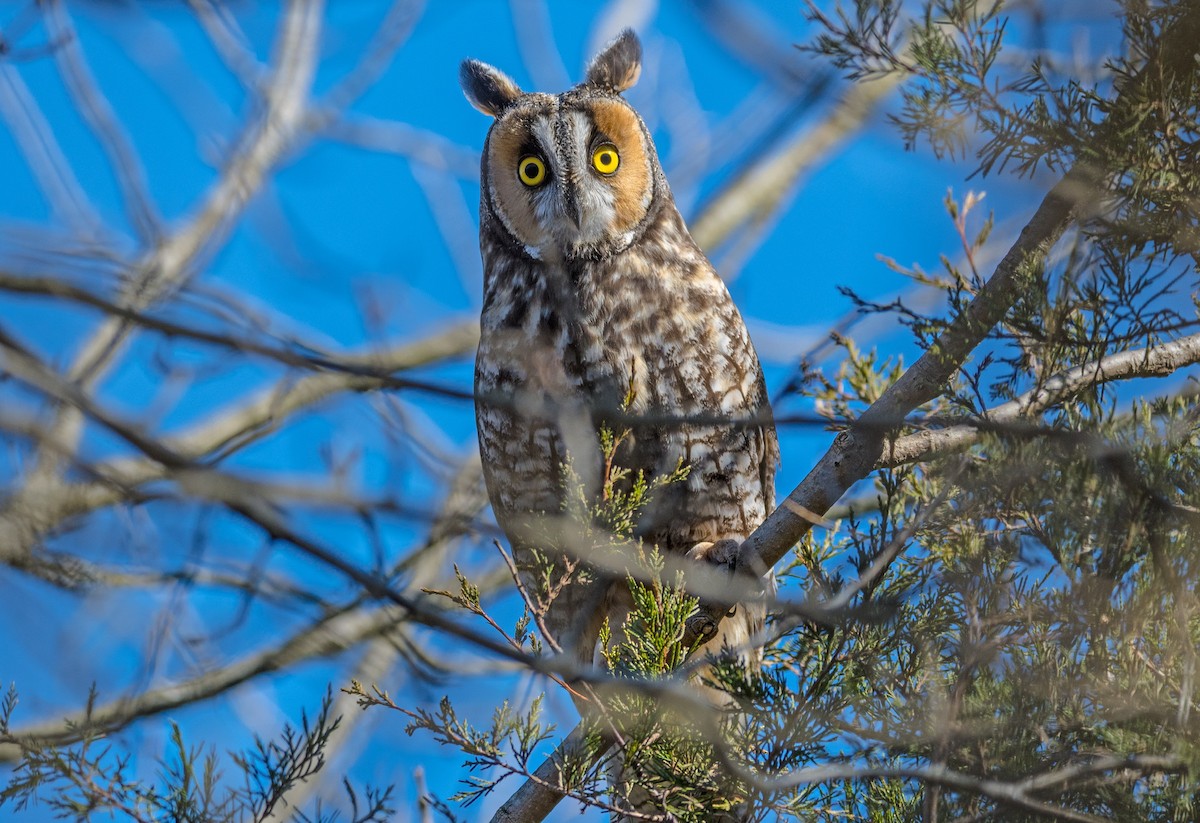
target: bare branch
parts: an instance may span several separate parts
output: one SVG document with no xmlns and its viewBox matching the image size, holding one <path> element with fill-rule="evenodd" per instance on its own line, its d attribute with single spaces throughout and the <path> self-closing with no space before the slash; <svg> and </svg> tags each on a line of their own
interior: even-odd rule
<svg viewBox="0 0 1200 823">
<path fill-rule="evenodd" d="M 986 431 L 1003 430 L 1004 426 L 1041 413 L 1086 388 L 1112 381 L 1143 377 L 1169 376 L 1185 366 L 1200 362 L 1200 333 L 1146 348 L 1117 353 L 1050 378 L 1041 385 L 1012 400 L 984 413 L 978 422 L 968 422 L 942 429 L 923 431 L 903 436 L 889 441 L 874 468 L 894 467 L 923 460 L 969 447 Z"/>
<path fill-rule="evenodd" d="M 53 131 L 29 89 L 14 66 L 7 61 L 0 60 L 0 118 L 5 122 L 24 156 L 35 180 L 58 217 L 76 232 L 92 239 L 102 234 L 103 223 L 79 181 L 54 135 Z"/>
<path fill-rule="evenodd" d="M 323 7 L 323 0 L 291 0 L 280 27 L 272 79 L 264 94 L 264 110 L 251 124 L 239 142 L 239 148 L 190 221 L 166 237 L 135 265 L 136 272 L 121 299 L 132 308 L 142 309 L 177 288 L 191 276 L 200 257 L 221 244 L 247 202 L 260 188 L 268 172 L 296 139 L 307 111 L 306 103 L 315 69 Z M 131 330 L 127 321 L 113 317 L 103 322 L 82 348 L 67 372 L 67 379 L 85 389 L 101 377 Z M 83 422 L 77 409 L 61 409 L 54 426 L 68 440 L 78 440 Z M 29 480 L 41 480 L 54 471 L 54 462 L 39 461 Z M 22 506 L 19 493 L 7 508 Z"/>
<path fill-rule="evenodd" d="M 782 203 L 794 189 L 800 177 L 861 127 L 883 98 L 897 87 L 901 78 L 895 75 L 852 86 L 826 118 L 812 128 L 801 131 L 781 150 L 755 163 L 703 209 L 688 228 L 701 249 L 713 250 L 732 237 L 740 227 L 765 221 L 778 212 Z"/>
<path fill-rule="evenodd" d="M 61 0 L 51 0 L 43 5 L 48 32 L 53 40 L 61 44 L 54 52 L 62 75 L 78 109 L 83 115 L 106 153 L 121 191 L 130 221 L 143 245 L 150 246 L 157 242 L 161 229 L 161 220 L 149 191 L 145 171 L 129 137 L 118 121 L 83 57 L 81 46 Z"/>
<path fill-rule="evenodd" d="M 229 71 L 249 90 L 256 89 L 266 74 L 266 69 L 260 64 L 246 38 L 233 17 L 232 11 L 223 4 L 212 0 L 188 0 L 188 4 L 207 35 L 211 44 Z"/>
<path fill-rule="evenodd" d="M 11 737 L 22 743 L 63 745 L 76 741 L 89 729 L 116 729 L 137 719 L 218 695 L 257 676 L 318 657 L 329 657 L 371 639 L 360 665 L 380 667 L 386 659 L 394 659 L 398 645 L 415 652 L 419 647 L 404 624 L 404 611 L 396 606 L 381 606 L 356 602 L 330 611 L 279 643 L 222 667 L 205 672 L 192 679 L 94 707 L 90 719 L 82 712 L 53 721 L 32 725 L 13 731 Z M 480 469 L 477 458 L 467 459 L 423 546 L 402 565 L 411 588 L 419 588 L 432 582 L 442 573 L 443 563 L 438 562 L 450 545 L 464 534 L 470 521 L 486 503 L 480 494 L 467 491 L 478 484 Z M 15 743 L 0 743 L 0 762 L 12 761 L 21 755 Z M 359 671 L 372 682 L 382 675 L 371 675 L 375 668 Z"/>
<path fill-rule="evenodd" d="M 519 49 L 525 66 L 532 76 L 534 87 L 542 89 L 566 89 L 572 84 L 571 74 L 565 66 L 556 44 L 552 29 L 549 9 L 546 0 L 510 0 L 510 11 Z"/>
<path fill-rule="evenodd" d="M 93 707 L 90 719 L 82 710 L 59 719 L 12 730 L 11 738 L 25 745 L 65 745 L 78 741 L 86 730 L 119 728 L 134 720 L 213 697 L 266 672 L 277 671 L 304 660 L 333 655 L 368 639 L 390 631 L 403 631 L 403 612 L 395 607 L 357 608 L 338 611 L 323 617 L 277 644 L 224 666 L 210 670 L 190 680 L 150 690 L 136 696 Z M 0 762 L 12 762 L 20 756 L 20 747 L 16 742 L 0 743 Z"/>
<path fill-rule="evenodd" d="M 575 727 L 556 749 L 494 814 L 491 819 L 492 823 L 522 823 L 544 819 L 570 789 L 563 777 L 563 764 L 599 757 L 615 742 L 615 738 L 603 739 L 595 747 L 589 747 L 585 725 L 581 723 Z"/>
<path fill-rule="evenodd" d="M 377 81 L 390 62 L 395 53 L 410 35 L 420 16 L 425 0 L 393 0 L 392 5 L 376 29 L 370 43 L 366 47 L 355 68 L 341 78 L 338 82 L 324 97 L 322 105 L 333 111 L 344 111 Z"/>
<path fill-rule="evenodd" d="M 194 460 L 220 451 L 229 454 L 262 437 L 284 423 L 292 415 L 341 392 L 374 390 L 390 382 L 387 374 L 459 355 L 473 349 L 478 333 L 477 324 L 465 322 L 439 331 L 428 338 L 381 351 L 343 357 L 340 362 L 378 369 L 377 377 L 348 372 L 315 374 L 296 380 L 281 380 L 275 386 L 197 424 L 194 428 L 163 438 L 160 445 L 179 459 Z M 0 556 L 10 563 L 27 556 L 43 535 L 69 518 L 119 501 L 127 496 L 129 488 L 165 476 L 167 466 L 159 461 L 143 457 L 115 459 L 88 467 L 101 480 L 76 484 L 50 477 L 27 481 L 0 512 Z M 35 421 L 10 416 L 1 422 L 9 431 L 21 431 L 47 449 L 65 458 L 74 454 L 74 441 L 66 439 L 59 429 L 41 425 Z M 49 380 L 52 375 L 42 366 L 39 378 Z M 22 360 L 27 368 L 34 368 L 35 360 Z"/>
<path fill-rule="evenodd" d="M 355 113 L 349 113 L 337 119 L 328 119 L 323 113 L 318 116 L 322 137 L 341 141 L 373 151 L 397 154 L 437 169 L 443 169 L 463 180 L 478 180 L 480 161 L 478 152 L 450 141 L 443 136 L 401 122 L 386 120 Z"/>
</svg>

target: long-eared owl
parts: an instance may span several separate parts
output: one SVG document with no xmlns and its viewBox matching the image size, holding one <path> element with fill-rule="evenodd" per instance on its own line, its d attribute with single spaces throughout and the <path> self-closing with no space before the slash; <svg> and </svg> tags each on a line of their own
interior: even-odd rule
<svg viewBox="0 0 1200 823">
<path fill-rule="evenodd" d="M 482 154 L 480 236 L 484 281 L 481 337 L 475 369 L 476 415 L 485 480 L 497 520 L 512 543 L 519 565 L 532 579 L 539 519 L 557 517 L 564 509 L 564 460 L 593 489 L 602 473 L 598 431 L 611 420 L 633 432 L 614 454 L 621 467 L 648 477 L 666 475 L 683 463 L 686 479 L 663 487 L 637 525 L 637 536 L 667 552 L 701 557 L 743 541 L 772 507 L 778 448 L 761 366 L 742 319 L 722 280 L 692 239 L 676 207 L 646 125 L 620 94 L 635 84 L 641 69 L 641 46 L 628 29 L 590 62 L 583 82 L 562 94 L 526 93 L 495 67 L 470 59 L 462 64 L 461 84 L 472 105 L 494 118 Z M 590 664 L 602 618 L 617 606 L 624 582 L 599 572 L 577 576 L 553 598 L 544 626 L 566 653 Z M 762 608 L 739 609 L 708 646 L 743 644 L 762 619 Z M 553 556 L 549 561 L 560 572 L 569 561 Z"/>
</svg>

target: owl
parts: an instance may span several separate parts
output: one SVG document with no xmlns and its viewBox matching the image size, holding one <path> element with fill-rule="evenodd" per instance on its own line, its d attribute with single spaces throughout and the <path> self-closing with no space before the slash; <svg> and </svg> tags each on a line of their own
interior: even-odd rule
<svg viewBox="0 0 1200 823">
<path fill-rule="evenodd" d="M 468 101 L 493 119 L 482 151 L 480 241 L 484 275 L 481 335 L 475 368 L 476 417 L 485 483 L 499 524 L 509 539 L 528 588 L 554 589 L 542 624 L 552 646 L 582 665 L 594 663 L 600 625 L 629 604 L 623 575 L 591 565 L 585 550 L 542 556 L 544 524 L 563 513 L 570 484 L 579 481 L 595 493 L 604 472 L 599 434 L 606 426 L 630 432 L 610 459 L 631 476 L 659 477 L 685 466 L 687 478 L 660 488 L 636 525 L 636 536 L 664 552 L 724 563 L 772 508 L 778 447 L 761 365 L 741 317 L 720 277 L 691 237 L 672 197 L 651 136 L 643 120 L 621 94 L 635 84 L 641 71 L 641 45 L 627 29 L 588 64 L 584 81 L 561 94 L 527 93 L 500 70 L 474 59 L 463 62 L 459 78 Z M 737 608 L 705 648 L 715 652 L 725 645 L 744 649 L 765 614 L 762 606 Z"/>
</svg>

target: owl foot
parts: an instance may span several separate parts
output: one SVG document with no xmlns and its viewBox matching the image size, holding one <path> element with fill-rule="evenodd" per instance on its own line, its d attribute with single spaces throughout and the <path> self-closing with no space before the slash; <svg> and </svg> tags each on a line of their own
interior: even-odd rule
<svg viewBox="0 0 1200 823">
<path fill-rule="evenodd" d="M 731 582 L 728 592 L 732 599 L 704 597 L 695 614 L 687 621 L 685 642 L 697 639 L 703 642 L 715 637 L 721 618 L 733 616 L 737 612 L 739 600 L 759 599 L 765 591 L 764 581 L 748 569 L 739 567 L 741 541 L 726 538 L 714 542 L 704 541 L 696 544 L 686 553 L 689 559 L 700 561 L 722 568 L 732 576 L 736 575 L 741 579 Z"/>
<path fill-rule="evenodd" d="M 747 565 L 747 559 L 741 556 L 742 541 L 726 538 L 714 542 L 705 541 L 695 544 L 686 554 L 689 559 L 705 562 L 712 565 L 723 567 L 731 574 L 737 573 L 747 580 L 754 581 L 752 590 L 744 592 L 740 586 L 736 591 L 740 599 L 749 596 L 760 596 L 768 586 L 765 578 L 768 574 L 752 556 L 749 561 L 755 566 Z"/>
<path fill-rule="evenodd" d="M 714 542 L 710 541 L 705 541 L 695 544 L 687 553 L 689 559 L 704 561 L 714 565 L 726 566 L 733 570 L 739 554 L 740 542 L 733 539 L 723 539 Z"/>
</svg>

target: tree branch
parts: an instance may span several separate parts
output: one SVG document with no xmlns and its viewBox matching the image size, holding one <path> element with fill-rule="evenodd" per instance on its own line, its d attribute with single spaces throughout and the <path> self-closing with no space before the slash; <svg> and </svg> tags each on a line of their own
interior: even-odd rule
<svg viewBox="0 0 1200 823">
<path fill-rule="evenodd" d="M 243 134 L 238 148 L 194 215 L 180 229 L 164 237 L 142 257 L 121 296 L 121 302 L 135 309 L 144 308 L 180 286 L 196 269 L 198 259 L 222 243 L 247 202 L 259 191 L 268 172 L 296 139 L 307 112 L 306 104 L 315 72 L 320 40 L 323 0 L 291 0 L 278 33 L 274 69 L 263 96 L 263 110 Z M 65 375 L 84 390 L 101 378 L 130 332 L 130 324 L 122 318 L 108 317 L 83 345 Z M 66 440 L 78 440 L 83 425 L 79 410 L 64 406 L 57 416 L 53 427 Z M 38 460 L 25 487 L 35 486 L 56 472 L 57 461 Z M 10 503 L 20 508 L 24 489 Z"/>
<path fill-rule="evenodd" d="M 889 440 L 874 468 L 893 468 L 966 448 L 976 442 L 983 432 L 998 430 L 1023 418 L 1041 413 L 1088 387 L 1123 379 L 1167 376 L 1186 366 L 1200 362 L 1200 333 L 1150 347 L 1117 353 L 1052 377 L 1036 388 L 987 412 L 977 420 L 935 430 L 922 431 Z"/>
<path fill-rule="evenodd" d="M 161 221 L 149 192 L 145 170 L 130 138 L 118 120 L 87 64 L 76 34 L 61 0 L 51 0 L 43 5 L 47 29 L 52 39 L 60 45 L 53 51 L 76 108 L 85 118 L 107 156 L 123 198 L 126 212 L 141 242 L 148 247 L 154 245 L 160 237 Z"/>
<path fill-rule="evenodd" d="M 466 353 L 474 347 L 478 332 L 477 324 L 464 322 L 417 341 L 398 344 L 382 350 L 342 356 L 336 360 L 350 367 L 371 368 L 376 376 L 349 371 L 312 374 L 297 380 L 285 378 L 223 412 L 215 414 L 190 429 L 162 438 L 162 445 L 180 458 L 198 460 L 224 448 L 226 455 L 272 432 L 292 415 L 341 392 L 375 390 L 390 382 L 388 375 Z M 167 470 L 163 463 L 144 457 L 109 459 L 88 468 L 99 480 L 80 483 L 49 476 L 29 480 L 0 511 L 0 561 L 13 562 L 28 555 L 43 536 L 67 519 L 126 499 L 129 488 L 163 477 Z M 65 458 L 73 453 L 73 443 L 61 430 L 8 416 L 0 419 L 35 439 L 43 448 Z"/>
<path fill-rule="evenodd" d="M 0 762 L 13 762 L 21 756 L 22 746 L 68 745 L 77 741 L 89 730 L 112 730 L 123 726 L 134 720 L 200 701 L 224 692 L 261 674 L 279 670 L 304 660 L 332 655 L 385 632 L 396 630 L 403 621 L 403 610 L 394 606 L 378 608 L 356 607 L 326 616 L 297 632 L 278 644 L 186 681 L 157 688 L 133 697 L 120 699 L 93 707 L 90 713 L 79 711 L 60 719 L 15 729 L 10 736 L 15 742 L 0 743 Z"/>
<path fill-rule="evenodd" d="M 698 214 L 689 227 L 691 235 L 702 249 L 711 250 L 719 246 L 747 224 L 763 221 L 778 210 L 782 202 L 802 175 L 859 129 L 885 96 L 899 85 L 900 76 L 887 76 L 849 89 L 827 117 L 814 127 L 802 131 L 784 148 L 748 168 Z"/>
<path fill-rule="evenodd" d="M 823 458 L 742 545 L 740 566 L 771 568 L 814 524 L 803 512 L 824 513 L 858 481 L 868 476 L 885 452 L 888 431 L 900 425 L 913 410 L 939 396 L 952 377 L 988 333 L 997 324 L 1032 280 L 1033 272 L 1065 230 L 1077 205 L 1096 195 L 1093 175 L 1077 168 L 1069 172 L 1045 197 L 1034 215 L 971 303 L 955 318 L 934 344 L 871 405 L 849 430 L 841 432 Z"/>
<path fill-rule="evenodd" d="M 394 605 L 382 606 L 357 602 L 330 611 L 277 644 L 186 681 L 156 688 L 133 697 L 123 698 L 53 721 L 35 724 L 13 731 L 10 737 L 17 742 L 0 743 L 0 763 L 11 762 L 20 757 L 20 745 L 67 745 L 78 740 L 91 729 L 114 730 L 140 718 L 213 697 L 260 675 L 285 668 L 309 659 L 331 656 L 369 640 L 360 666 L 381 664 L 381 656 L 388 658 L 405 631 L 404 610 Z M 444 553 L 465 533 L 467 525 L 486 502 L 476 488 L 480 483 L 479 460 L 471 458 L 464 464 L 422 546 L 400 564 L 410 589 L 416 590 L 435 582 L 445 571 Z M 414 640 L 402 644 L 411 649 L 417 648 Z M 367 680 L 370 671 L 359 670 Z"/>
<path fill-rule="evenodd" d="M 563 778 L 563 764 L 572 761 L 577 762 L 589 758 L 593 760 L 598 758 L 615 743 L 615 738 L 604 738 L 598 746 L 589 749 L 584 724 L 580 722 L 556 749 L 494 814 L 491 819 L 492 823 L 521 823 L 543 820 L 569 791 Z"/>
</svg>

